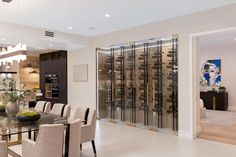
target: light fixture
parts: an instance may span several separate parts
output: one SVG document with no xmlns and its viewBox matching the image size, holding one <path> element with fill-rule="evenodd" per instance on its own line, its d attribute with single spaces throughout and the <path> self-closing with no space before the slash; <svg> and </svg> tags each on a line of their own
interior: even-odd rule
<svg viewBox="0 0 236 157">
<path fill-rule="evenodd" d="M 22 44 L 21 43 L 17 44 L 15 47 L 11 46 L 6 47 L 8 48 L 3 48 L 1 52 L 0 50 L 0 63 L 3 63 L 5 66 L 8 62 L 9 63 L 13 64 L 13 61 L 19 61 L 17 62 L 23 61 L 27 59 L 27 51 L 26 53 L 27 48 L 26 44 Z"/>
<path fill-rule="evenodd" d="M 13 0 L 2 0 L 2 2 L 6 2 L 9 3 Z"/>
<path fill-rule="evenodd" d="M 5 41 L 5 38 L 2 38 L 1 41 Z"/>
<path fill-rule="evenodd" d="M 49 44 L 49 47 L 53 47 L 53 44 Z"/>
<path fill-rule="evenodd" d="M 236 41 L 236 38 L 233 39 Z"/>
<path fill-rule="evenodd" d="M 8 73 L 7 76 L 7 78 L 12 78 L 12 74 L 10 73 Z"/>
<path fill-rule="evenodd" d="M 28 73 L 30 74 L 37 74 L 39 73 L 35 70 L 34 70 L 30 72 Z"/>
<path fill-rule="evenodd" d="M 72 26 L 68 26 L 68 29 L 71 30 L 72 30 L 73 27 Z"/>
<path fill-rule="evenodd" d="M 13 73 L 14 74 L 17 74 L 17 72 L 11 72 L 5 71 L 7 72 L 0 72 L 2 78 L 12 78 Z"/>
<path fill-rule="evenodd" d="M 110 14 L 106 14 L 105 16 L 106 18 L 110 18 Z"/>
</svg>

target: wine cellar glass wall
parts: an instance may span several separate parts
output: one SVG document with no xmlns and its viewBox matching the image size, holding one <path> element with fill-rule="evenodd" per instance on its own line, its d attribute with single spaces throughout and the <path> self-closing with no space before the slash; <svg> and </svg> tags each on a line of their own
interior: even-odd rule
<svg viewBox="0 0 236 157">
<path fill-rule="evenodd" d="M 144 127 L 150 129 L 167 130 L 178 131 L 178 56 L 178 38 L 176 34 L 175 36 L 160 38 L 112 46 L 108 48 L 97 48 L 97 72 L 98 116 L 102 119 L 108 119 L 114 122 L 119 122 L 138 127 Z"/>
</svg>

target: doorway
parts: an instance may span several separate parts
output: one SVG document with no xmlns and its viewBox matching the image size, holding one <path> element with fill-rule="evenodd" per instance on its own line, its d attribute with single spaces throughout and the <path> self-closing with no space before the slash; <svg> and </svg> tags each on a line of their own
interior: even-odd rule
<svg viewBox="0 0 236 157">
<path fill-rule="evenodd" d="M 194 98 L 193 105 L 194 103 L 193 113 L 194 121 L 193 125 L 195 137 L 200 138 L 221 142 L 232 144 L 236 144 L 236 96 L 234 91 L 236 86 L 236 72 L 234 78 L 234 73 L 233 69 L 235 62 L 234 60 L 236 56 L 234 57 L 236 49 L 236 28 L 229 28 L 227 29 L 200 33 L 191 35 L 191 45 L 193 61 L 193 92 Z"/>
</svg>

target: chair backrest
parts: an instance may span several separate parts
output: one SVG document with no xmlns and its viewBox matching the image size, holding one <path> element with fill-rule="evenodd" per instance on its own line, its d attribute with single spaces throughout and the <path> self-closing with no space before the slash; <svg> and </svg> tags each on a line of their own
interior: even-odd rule
<svg viewBox="0 0 236 157">
<path fill-rule="evenodd" d="M 0 141 L 0 157 L 7 157 L 8 156 L 7 149 L 7 143 L 4 141 Z"/>
<path fill-rule="evenodd" d="M 81 123 L 80 119 L 78 119 L 70 123 L 70 128 L 69 143 L 69 157 L 80 157 L 80 151 L 79 146 L 81 142 Z"/>
<path fill-rule="evenodd" d="M 72 119 L 74 120 L 79 119 L 83 121 L 85 120 L 86 122 L 82 124 L 87 124 L 88 116 L 89 112 L 89 108 L 82 107 L 78 107 L 75 111 L 75 112 Z"/>
<path fill-rule="evenodd" d="M 59 156 L 57 157 L 62 156 L 63 152 L 64 134 L 64 126 L 61 124 L 51 124 L 47 125 L 42 125 L 40 126 L 38 136 L 36 141 L 37 153 L 41 154 L 42 157 L 45 156 L 52 157 Z"/>
<path fill-rule="evenodd" d="M 69 117 L 70 115 L 71 108 L 70 105 L 68 105 L 60 103 L 55 103 L 53 106 L 53 107 L 50 113 L 57 115 L 59 115 L 63 117 Z"/>
<path fill-rule="evenodd" d="M 70 117 L 71 109 L 71 105 L 69 105 L 67 104 L 64 109 L 63 116 L 64 117 L 68 117 L 69 118 Z"/>
<path fill-rule="evenodd" d="M 34 109 L 41 112 L 50 113 L 51 107 L 51 103 L 46 101 L 38 101 L 36 104 L 35 108 Z"/>
<path fill-rule="evenodd" d="M 88 116 L 88 120 L 86 125 L 82 125 L 81 130 L 81 143 L 83 143 L 91 141 L 95 139 L 96 123 L 96 112 L 97 111 L 93 110 L 90 109 Z"/>
</svg>

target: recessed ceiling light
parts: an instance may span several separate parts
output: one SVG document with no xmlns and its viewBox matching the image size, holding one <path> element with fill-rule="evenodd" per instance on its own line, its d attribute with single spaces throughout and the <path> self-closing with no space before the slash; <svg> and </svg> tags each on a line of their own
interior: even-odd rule
<svg viewBox="0 0 236 157">
<path fill-rule="evenodd" d="M 236 38 L 233 39 L 236 41 Z"/>
<path fill-rule="evenodd" d="M 53 45 L 54 44 L 49 44 L 49 47 L 52 47 Z"/>
<path fill-rule="evenodd" d="M 110 14 L 106 14 L 105 16 L 106 18 L 110 18 Z"/>
<path fill-rule="evenodd" d="M 1 41 L 5 41 L 4 37 L 3 39 L 2 37 Z"/>
<path fill-rule="evenodd" d="M 73 27 L 72 26 L 68 26 L 68 28 L 70 31 Z"/>
</svg>

